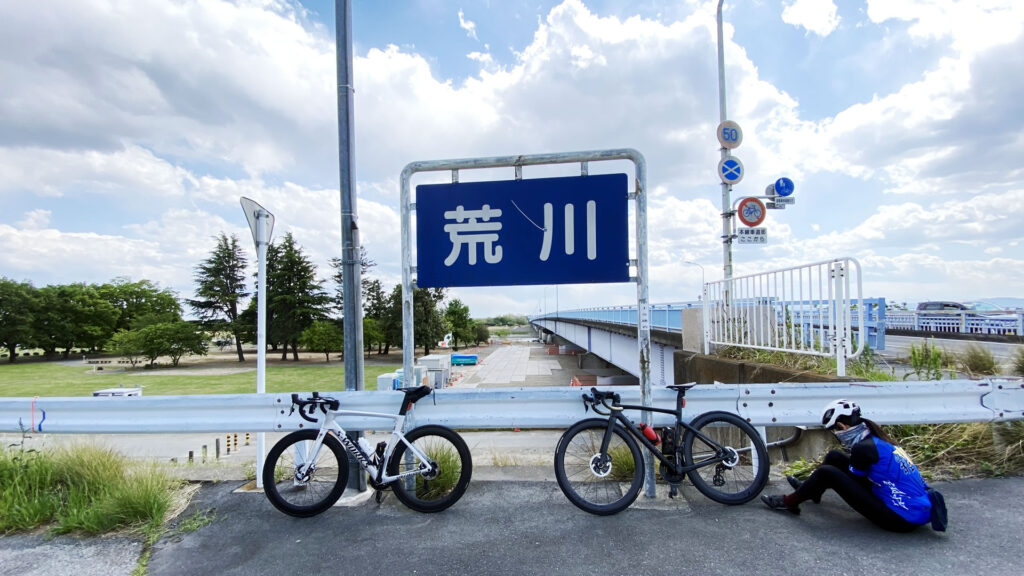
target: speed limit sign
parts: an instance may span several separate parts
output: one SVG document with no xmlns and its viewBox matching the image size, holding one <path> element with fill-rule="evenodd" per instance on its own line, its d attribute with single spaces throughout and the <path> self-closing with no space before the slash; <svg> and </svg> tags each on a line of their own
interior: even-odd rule
<svg viewBox="0 0 1024 576">
<path fill-rule="evenodd" d="M 728 149 L 736 149 L 742 142 L 743 134 L 739 124 L 731 120 L 727 120 L 719 124 L 717 131 L 717 137 L 722 147 Z"/>
</svg>

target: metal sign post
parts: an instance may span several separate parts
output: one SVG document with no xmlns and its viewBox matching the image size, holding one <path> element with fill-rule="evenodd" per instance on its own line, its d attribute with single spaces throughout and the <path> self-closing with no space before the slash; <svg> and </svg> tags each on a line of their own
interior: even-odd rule
<svg viewBox="0 0 1024 576">
<path fill-rule="evenodd" d="M 274 223 L 274 216 L 256 202 L 246 197 L 241 197 L 240 202 L 249 224 L 253 237 L 257 253 L 258 270 L 257 285 L 258 318 L 257 327 L 257 394 L 265 394 L 266 350 L 266 253 L 272 234 Z M 265 432 L 257 432 L 257 443 L 256 482 L 257 488 L 262 488 L 262 470 L 265 453 Z"/>
<path fill-rule="evenodd" d="M 637 282 L 639 371 L 643 406 L 651 406 L 650 359 L 651 352 L 649 307 L 646 208 L 646 160 L 636 149 L 611 150 L 414 162 L 406 165 L 400 176 L 402 229 L 403 386 L 411 385 L 414 352 L 413 305 L 414 272 L 428 285 L 481 285 L 472 278 L 487 278 L 487 285 L 529 284 L 532 274 L 549 275 L 542 283 L 633 281 Z M 515 180 L 479 183 L 471 195 L 463 196 L 458 181 L 459 169 L 514 168 Z M 590 161 L 632 160 L 635 168 L 635 191 L 631 194 L 620 186 L 622 175 L 589 176 Z M 522 166 L 580 163 L 581 178 L 522 180 Z M 450 170 L 453 183 L 442 188 L 424 184 L 417 187 L 417 201 L 413 203 L 410 181 L 414 173 Z M 628 260 L 628 239 L 623 233 L 627 216 L 620 203 L 627 198 L 636 200 L 636 260 Z M 645 496 L 655 496 L 654 465 L 648 453 L 645 462 Z M 531 236 L 532 248 L 521 248 L 522 238 L 510 237 L 508 243 L 498 241 L 505 226 Z M 417 211 L 417 242 L 417 262 L 413 265 L 412 211 Z M 507 255 L 525 264 L 529 252 L 529 266 L 516 270 L 502 262 Z M 557 271 L 570 260 L 581 277 Z M 595 260 L 604 261 L 611 272 L 590 268 Z M 435 191 L 446 189 L 452 196 L 431 196 Z M 606 232 L 620 247 L 604 242 Z M 641 420 L 650 425 L 651 414 L 644 413 Z M 571 201 L 561 195 L 574 188 Z M 613 230 L 600 229 L 600 222 L 613 226 Z M 548 187 L 540 196 L 532 188 Z M 632 265 L 636 270 L 635 278 L 628 275 Z M 447 205 L 435 206 L 440 197 Z M 548 180 L 562 181 L 565 187 Z M 463 274 L 472 267 L 474 274 Z"/>
</svg>

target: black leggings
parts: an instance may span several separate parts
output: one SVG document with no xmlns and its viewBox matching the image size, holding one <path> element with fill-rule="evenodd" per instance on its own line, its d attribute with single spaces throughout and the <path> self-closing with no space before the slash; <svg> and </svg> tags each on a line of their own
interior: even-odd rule
<svg viewBox="0 0 1024 576">
<path fill-rule="evenodd" d="M 885 503 L 872 492 L 870 482 L 865 478 L 856 476 L 849 471 L 850 457 L 845 453 L 833 450 L 827 454 L 822 465 L 817 468 L 795 493 L 800 501 L 819 499 L 827 489 L 832 489 L 852 508 L 878 526 L 886 530 L 896 532 L 908 532 L 916 529 L 918 525 L 910 523 L 888 507 Z"/>
</svg>

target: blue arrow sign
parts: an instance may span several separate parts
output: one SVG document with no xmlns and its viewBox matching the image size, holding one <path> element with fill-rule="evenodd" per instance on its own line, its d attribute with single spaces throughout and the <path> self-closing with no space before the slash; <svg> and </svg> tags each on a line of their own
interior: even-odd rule
<svg viewBox="0 0 1024 576">
<path fill-rule="evenodd" d="M 795 185 L 791 179 L 783 177 L 778 179 L 774 184 L 774 188 L 776 195 L 784 197 L 789 196 L 795 191 Z"/>
<path fill-rule="evenodd" d="M 719 162 L 719 175 L 722 181 L 726 184 L 732 185 L 741 181 L 744 175 L 743 164 L 738 158 L 733 157 L 729 157 Z"/>
</svg>

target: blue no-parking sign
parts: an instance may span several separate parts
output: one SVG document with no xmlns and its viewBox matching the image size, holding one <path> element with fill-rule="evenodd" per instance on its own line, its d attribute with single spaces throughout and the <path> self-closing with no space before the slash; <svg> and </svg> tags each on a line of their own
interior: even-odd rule
<svg viewBox="0 0 1024 576">
<path fill-rule="evenodd" d="M 726 184 L 732 185 L 741 181 L 743 177 L 743 163 L 737 158 L 730 156 L 720 161 L 718 169 L 721 180 Z"/>
<path fill-rule="evenodd" d="M 422 185 L 416 186 L 416 207 L 417 285 L 423 287 L 525 285 L 581 283 L 624 282 L 629 280 L 628 245 L 628 181 L 626 173 L 575 177 Z"/>
</svg>

